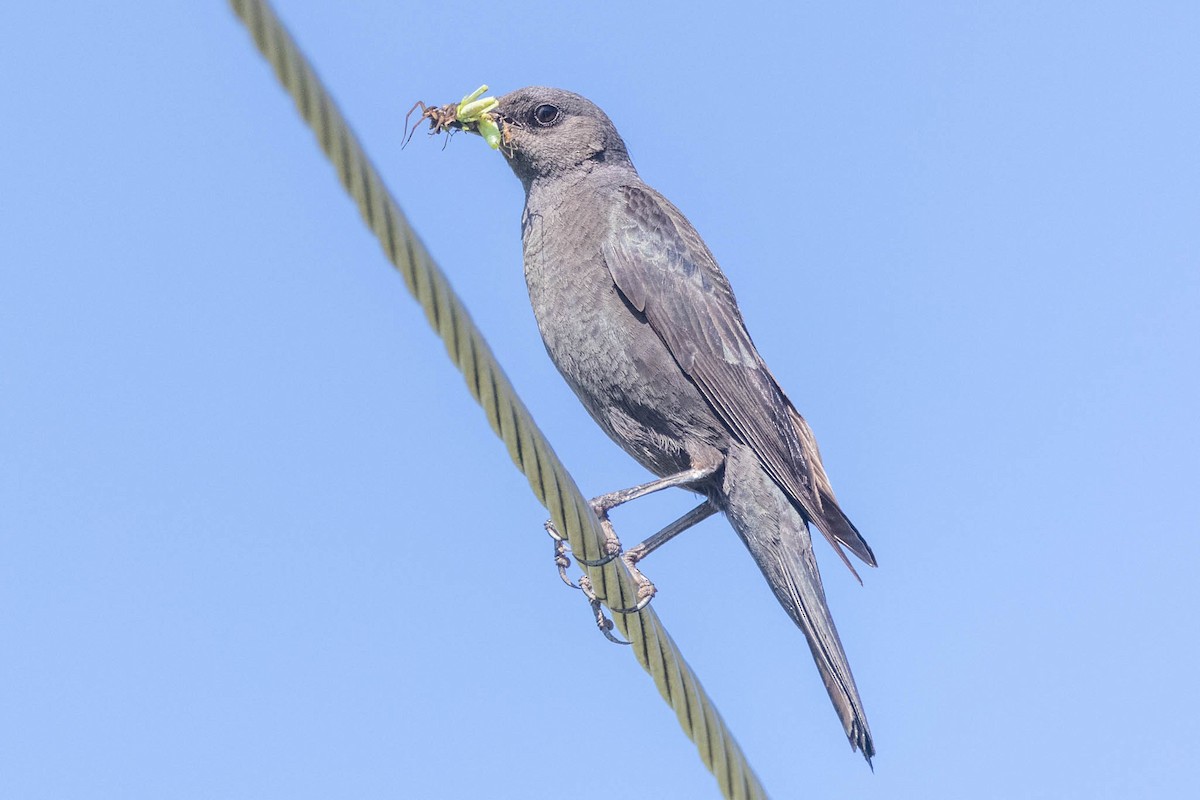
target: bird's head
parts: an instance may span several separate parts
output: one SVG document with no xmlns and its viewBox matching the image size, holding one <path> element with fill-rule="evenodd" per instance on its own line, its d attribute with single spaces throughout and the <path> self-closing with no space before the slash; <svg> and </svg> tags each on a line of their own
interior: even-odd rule
<svg viewBox="0 0 1200 800">
<path fill-rule="evenodd" d="M 582 170 L 589 171 L 602 164 L 631 165 L 626 146 L 608 116 L 596 105 L 582 96 L 559 89 L 543 87 L 526 87 L 500 97 L 494 112 L 500 124 L 500 149 L 518 177 L 526 187 L 538 179 L 551 178 Z"/>
</svg>

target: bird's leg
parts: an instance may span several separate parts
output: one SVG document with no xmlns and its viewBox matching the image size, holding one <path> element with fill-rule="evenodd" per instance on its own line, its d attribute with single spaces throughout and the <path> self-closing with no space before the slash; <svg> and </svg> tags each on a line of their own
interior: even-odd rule
<svg viewBox="0 0 1200 800">
<path fill-rule="evenodd" d="M 587 560 L 575 555 L 576 561 L 583 567 L 603 566 L 621 554 L 621 546 L 607 514 L 614 507 L 662 489 L 692 484 L 710 476 L 718 469 L 719 465 L 695 468 L 627 489 L 600 495 L 589 502 L 600 521 L 605 538 L 605 556 L 596 560 Z M 628 608 L 612 608 L 615 613 L 631 614 L 639 612 L 647 606 L 657 592 L 653 584 L 635 565 L 675 536 L 717 512 L 718 508 L 712 499 L 708 499 L 636 546 L 622 557 L 637 586 L 635 606 Z M 599 629 L 611 642 L 629 645 L 612 634 L 614 623 L 605 615 L 601 601 L 596 595 L 589 576 L 585 573 L 576 585 L 565 575 L 570 562 L 567 552 L 567 543 L 552 520 L 547 520 L 544 527 L 554 542 L 554 560 L 560 577 L 568 586 L 581 589 L 587 598 Z"/>
<path fill-rule="evenodd" d="M 611 509 L 630 501 L 661 490 L 697 482 L 712 475 L 720 465 L 715 464 L 707 466 L 696 467 L 643 484 L 626 489 L 607 493 L 594 498 L 590 502 L 593 509 L 599 517 L 604 518 Z"/>
<path fill-rule="evenodd" d="M 717 504 L 712 499 L 708 499 L 639 544 L 625 552 L 624 558 L 631 567 L 643 559 L 680 533 L 706 519 L 719 511 Z"/>
<path fill-rule="evenodd" d="M 613 608 L 614 613 L 636 613 L 645 608 L 656 594 L 656 587 L 640 570 L 636 565 L 652 552 L 679 534 L 716 513 L 719 509 L 712 499 L 707 500 L 639 544 L 625 552 L 622 559 L 631 573 L 637 586 L 637 602 L 633 608 Z"/>
<path fill-rule="evenodd" d="M 588 560 L 575 556 L 577 562 L 583 566 L 602 566 L 608 563 L 621 553 L 621 545 L 608 518 L 608 511 L 630 501 L 664 489 L 692 484 L 711 476 L 720 467 L 719 463 L 701 467 L 696 467 L 637 486 L 604 494 L 592 499 L 589 504 L 600 520 L 605 537 L 605 555 L 598 560 Z"/>
</svg>

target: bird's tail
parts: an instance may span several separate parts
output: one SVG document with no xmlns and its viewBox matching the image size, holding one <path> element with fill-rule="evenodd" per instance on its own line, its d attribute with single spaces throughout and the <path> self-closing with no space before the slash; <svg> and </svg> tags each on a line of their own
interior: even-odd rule
<svg viewBox="0 0 1200 800">
<path fill-rule="evenodd" d="M 788 406 L 792 421 L 811 472 L 817 501 L 814 508 L 808 510 L 813 518 L 813 522 L 832 543 L 839 543 L 847 548 L 869 566 L 876 567 L 877 561 L 869 545 L 839 506 L 828 478 L 825 472 L 815 437 L 808 423 L 795 409 L 789 401 Z M 858 573 L 847 563 L 857 579 Z"/>
<path fill-rule="evenodd" d="M 727 456 L 721 501 L 725 512 L 786 611 L 806 636 L 816 664 L 852 747 L 861 751 L 869 762 L 876 752 L 860 698 L 845 654 L 827 605 L 806 522 L 787 496 L 762 468 L 752 451 L 740 445 L 734 445 Z"/>
</svg>

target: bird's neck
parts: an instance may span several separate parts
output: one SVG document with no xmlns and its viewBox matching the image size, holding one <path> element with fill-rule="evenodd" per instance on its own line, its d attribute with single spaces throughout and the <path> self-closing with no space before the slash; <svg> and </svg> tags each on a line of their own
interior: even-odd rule
<svg viewBox="0 0 1200 800">
<path fill-rule="evenodd" d="M 566 199 L 584 191 L 641 180 L 632 164 L 627 161 L 622 163 L 595 161 L 589 161 L 570 169 L 550 175 L 535 176 L 526 183 L 526 209 L 534 211 L 557 205 Z"/>
</svg>

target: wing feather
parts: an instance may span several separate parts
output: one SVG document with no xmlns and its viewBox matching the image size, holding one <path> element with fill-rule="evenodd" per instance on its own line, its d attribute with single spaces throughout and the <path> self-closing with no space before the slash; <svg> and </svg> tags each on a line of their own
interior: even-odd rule
<svg viewBox="0 0 1200 800">
<path fill-rule="evenodd" d="M 806 423 L 797 414 L 756 351 L 728 283 L 702 239 L 678 209 L 658 193 L 646 186 L 621 186 L 622 198 L 612 218 L 613 231 L 605 240 L 604 257 L 615 284 L 629 302 L 641 312 L 720 419 L 739 440 L 751 448 L 768 474 L 818 527 L 850 569 L 854 571 L 839 542 L 873 566 L 874 555 L 837 506 Z"/>
</svg>

